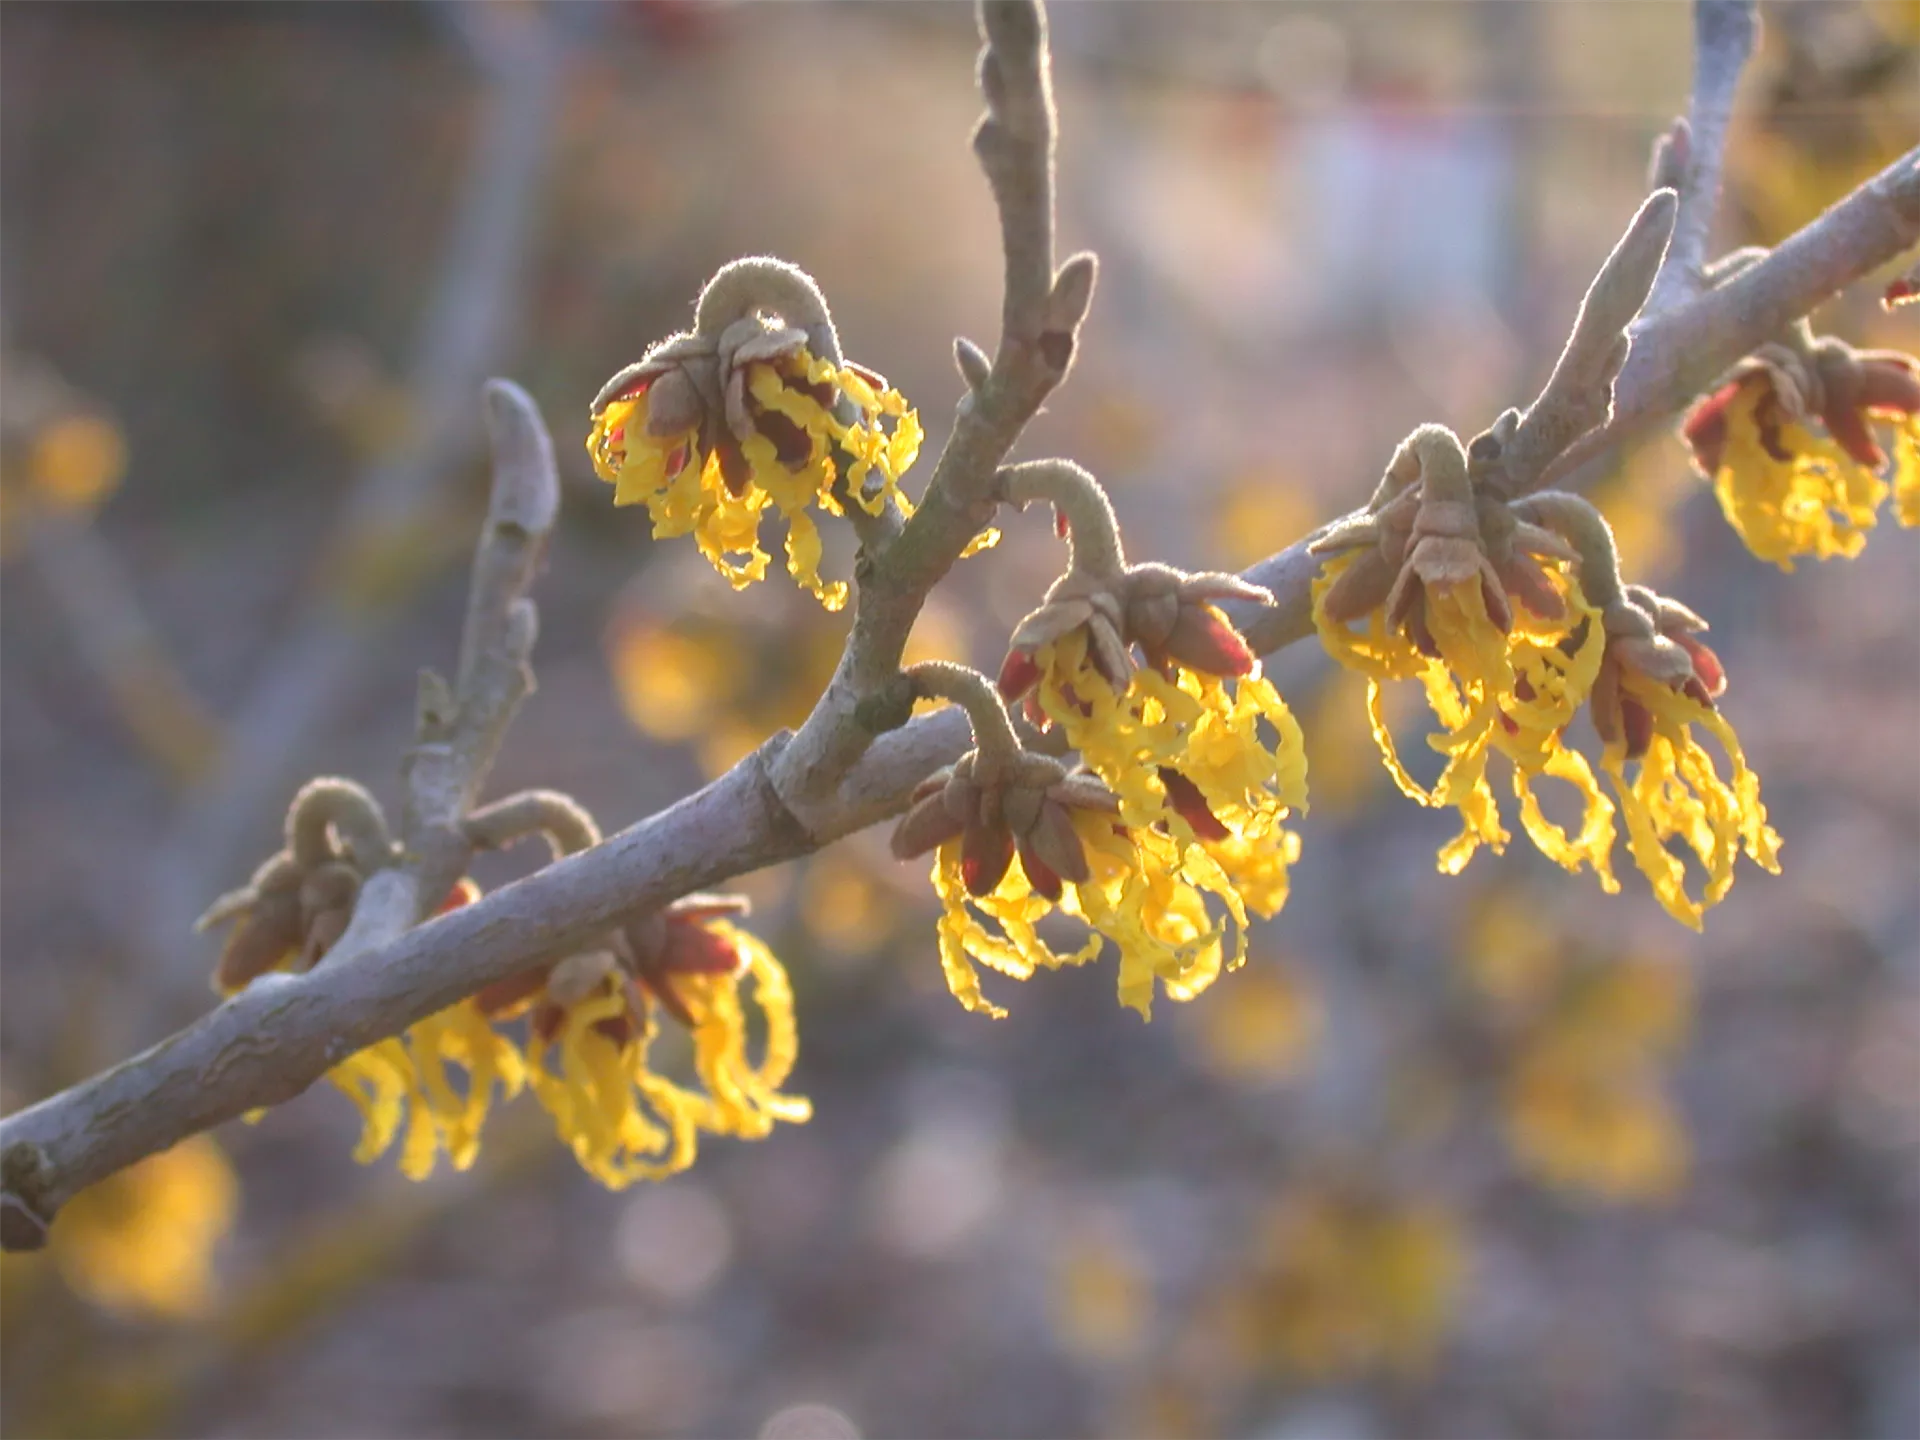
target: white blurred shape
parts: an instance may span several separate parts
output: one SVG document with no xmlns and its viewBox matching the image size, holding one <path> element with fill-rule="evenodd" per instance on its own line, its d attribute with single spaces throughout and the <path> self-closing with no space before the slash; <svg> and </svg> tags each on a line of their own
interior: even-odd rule
<svg viewBox="0 0 1920 1440">
<path fill-rule="evenodd" d="M 1309 109 L 1332 105 L 1344 96 L 1350 71 L 1350 59 L 1346 37 L 1338 27 L 1315 15 L 1297 14 L 1281 20 L 1267 31 L 1257 50 L 1255 64 L 1261 81 L 1279 98 L 1296 107 Z"/>
<path fill-rule="evenodd" d="M 784 1408 L 768 1418 L 758 1433 L 758 1440 L 861 1440 L 861 1432 L 848 1416 L 833 1407 L 817 1403 L 801 1403 Z"/>
<path fill-rule="evenodd" d="M 623 1274 L 636 1286 L 669 1301 L 691 1300 L 708 1290 L 725 1269 L 732 1255 L 732 1229 L 725 1211 L 706 1187 L 694 1181 L 671 1181 L 642 1188 L 626 1206 L 617 1225 L 616 1251 Z"/>
<path fill-rule="evenodd" d="M 1376 1440 L 1381 1432 L 1362 1400 L 1330 1397 L 1313 1397 L 1287 1406 L 1256 1431 L 1260 1440 Z"/>
<path fill-rule="evenodd" d="M 1000 1208 L 1004 1189 L 1002 1141 L 998 1129 L 983 1118 L 957 1114 L 934 1115 L 916 1124 L 874 1171 L 868 1196 L 870 1221 L 881 1243 L 902 1255 L 923 1259 L 942 1258 L 962 1248 Z"/>
<path fill-rule="evenodd" d="M 714 1369 L 710 1343 L 690 1327 L 647 1324 L 629 1310 L 597 1309 L 575 1312 L 546 1325 L 534 1336 L 538 1384 L 544 1402 L 555 1414 L 573 1420 L 645 1422 L 649 1431 L 683 1429 L 695 1424 L 710 1402 Z"/>
</svg>

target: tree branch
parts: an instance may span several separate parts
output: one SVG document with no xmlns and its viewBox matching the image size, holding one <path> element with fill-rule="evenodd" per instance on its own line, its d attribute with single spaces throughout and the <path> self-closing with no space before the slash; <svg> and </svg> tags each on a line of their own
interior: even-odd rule
<svg viewBox="0 0 1920 1440">
<path fill-rule="evenodd" d="M 398 936 L 433 911 L 466 869 L 474 847 L 465 822 L 515 713 L 535 682 L 528 661 L 537 630 L 537 611 L 528 594 L 540 568 L 559 506 L 558 476 L 550 438 L 534 401 L 516 385 L 496 378 L 485 386 L 485 419 L 494 461 L 489 507 L 474 557 L 456 681 L 452 689 L 433 671 L 422 672 L 416 743 L 401 764 L 405 793 L 401 827 L 402 864 L 367 877 L 350 923 L 326 958 L 343 963 Z"/>
<path fill-rule="evenodd" d="M 907 617 L 890 629 L 870 615 L 822 704 L 799 735 L 776 737 L 723 776 L 669 809 L 465 907 L 395 935 L 340 947 L 308 974 L 267 976 L 178 1034 L 127 1062 L 0 1121 L 0 1239 L 9 1249 L 38 1242 L 47 1219 L 77 1190 L 201 1130 L 298 1093 L 341 1059 L 496 981 L 562 955 L 613 925 L 743 873 L 798 856 L 900 811 L 915 784 L 968 747 L 967 719 L 951 706 L 841 752 L 829 741 L 846 727 L 872 673 L 890 679 L 917 601 L 991 512 L 993 466 L 1024 420 L 1015 403 L 1018 366 L 1003 354 L 971 398 L 940 467 L 946 476 L 892 551 L 876 560 L 871 595 L 904 597 Z M 1720 371 L 1832 293 L 1920 240 L 1920 152 L 1914 152 L 1723 286 L 1635 326 L 1632 353 L 1616 385 L 1615 418 L 1598 432 L 1596 450 L 1661 422 Z M 1275 597 L 1270 607 L 1229 607 L 1255 650 L 1266 654 L 1311 634 L 1310 587 L 1319 562 L 1306 551 L 1312 536 L 1244 572 Z M 810 787 L 795 752 L 835 761 L 829 777 Z M 518 614 L 511 603 L 484 607 L 490 616 Z"/>
<path fill-rule="evenodd" d="M 1685 128 L 1669 133 L 1670 156 L 1676 164 L 1680 205 L 1671 246 L 1649 303 L 1649 312 L 1664 310 L 1702 292 L 1713 220 L 1717 212 L 1726 139 L 1739 79 L 1753 47 L 1758 26 L 1753 0 L 1693 0 L 1694 58 L 1692 91 Z M 1667 177 L 1656 175 L 1655 184 L 1666 183 Z"/>
<path fill-rule="evenodd" d="M 968 341 L 957 342 L 957 358 L 969 387 L 918 512 L 899 535 L 877 553 L 863 551 L 853 623 L 840 663 L 826 691 L 772 770 L 773 787 L 803 828 L 815 831 L 829 819 L 834 788 L 875 738 L 861 703 L 883 692 L 898 673 L 899 658 L 926 596 L 991 520 L 998 503 L 994 475 L 1029 419 L 1066 375 L 1092 292 L 1096 267 L 1092 255 L 1075 255 L 1055 273 L 1053 262 L 1053 156 L 1055 131 L 1045 13 L 1037 0 L 981 0 L 978 18 L 984 43 L 977 75 L 988 108 L 975 132 L 974 146 L 999 208 L 1005 260 L 1005 293 L 1000 344 L 990 368 L 981 374 L 982 353 Z"/>
<path fill-rule="evenodd" d="M 1734 277 L 1677 308 L 1645 316 L 1631 329 L 1632 349 L 1616 383 L 1613 418 L 1576 442 L 1541 474 L 1538 488 L 1553 486 L 1597 456 L 1647 435 L 1678 413 L 1728 368 L 1848 285 L 1920 243 L 1920 150 L 1918 146 Z"/>
<path fill-rule="evenodd" d="M 362 885 L 350 924 L 319 966 L 304 975 L 265 975 L 192 1027 L 47 1104 L 83 1095 L 92 1118 L 47 1146 L 28 1124 L 25 1146 L 16 1146 L 12 1130 L 0 1136 L 0 1245 L 33 1249 L 60 1205 L 80 1188 L 237 1112 L 219 1108 L 232 1087 L 266 1087 L 272 1104 L 291 1097 L 362 1045 L 329 1032 L 325 1021 L 309 1029 L 299 1017 L 332 1012 L 336 998 L 351 998 L 365 981 L 370 957 L 390 947 L 432 910 L 464 870 L 474 845 L 463 824 L 517 706 L 533 686 L 526 659 L 537 627 L 528 595 L 556 517 L 560 492 L 551 443 L 533 400 L 512 383 L 495 379 L 486 385 L 486 420 L 496 462 L 489 509 L 476 550 L 458 682 L 451 690 L 437 678 L 424 682 L 419 742 L 403 762 L 407 805 L 402 830 L 402 864 L 374 871 Z M 118 1128 L 114 1117 L 142 1114 L 150 1102 L 180 1113 L 162 1133 Z M 10 1126 L 45 1108 L 35 1107 L 0 1124 Z M 318 978 L 318 1005 L 302 993 Z"/>
</svg>

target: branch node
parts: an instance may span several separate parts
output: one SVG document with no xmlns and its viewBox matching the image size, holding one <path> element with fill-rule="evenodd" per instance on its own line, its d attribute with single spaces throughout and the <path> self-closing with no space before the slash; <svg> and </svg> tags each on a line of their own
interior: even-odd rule
<svg viewBox="0 0 1920 1440">
<path fill-rule="evenodd" d="M 443 739 L 452 731 L 457 712 L 457 703 L 451 687 L 445 678 L 429 666 L 419 672 L 416 698 L 415 719 L 416 736 L 423 744 Z"/>
<path fill-rule="evenodd" d="M 903 672 L 892 677 L 878 690 L 863 697 L 854 707 L 854 718 L 870 735 L 878 735 L 901 728 L 911 719 L 915 702 L 920 696 L 920 692 L 912 679 Z"/>
<path fill-rule="evenodd" d="M 44 1202 L 47 1177 L 45 1157 L 39 1146 L 24 1141 L 8 1146 L 0 1155 L 0 1220 L 0 1250 L 12 1252 L 37 1250 L 46 1243 L 54 1211 Z"/>
</svg>

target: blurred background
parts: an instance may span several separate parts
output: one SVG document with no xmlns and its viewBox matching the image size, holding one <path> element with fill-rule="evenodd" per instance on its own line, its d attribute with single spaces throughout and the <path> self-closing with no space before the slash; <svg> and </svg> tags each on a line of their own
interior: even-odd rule
<svg viewBox="0 0 1920 1440">
<path fill-rule="evenodd" d="M 526 1097 L 496 1118 L 476 1169 L 418 1184 L 349 1160 L 358 1117 L 330 1086 L 157 1158 L 75 1201 L 46 1251 L 0 1268 L 0 1424 L 14 1436 L 1238 1435 L 1323 1440 L 1417 1435 L 1914 1437 L 1920 1430 L 1920 569 L 1913 536 L 1883 524 L 1859 559 L 1780 572 L 1748 556 L 1670 438 L 1632 456 L 1599 487 L 1630 570 L 1708 615 L 1734 683 L 1727 702 L 1785 844 L 1782 878 L 1747 868 L 1700 938 L 1666 920 L 1625 860 L 1615 899 L 1516 846 L 1448 881 L 1432 860 L 1454 825 L 1393 792 L 1364 726 L 1360 688 L 1303 645 L 1269 667 L 1308 730 L 1313 802 L 1291 900 L 1239 973 L 1142 1027 L 1101 965 L 992 989 L 1008 1020 L 966 1015 L 940 981 L 926 876 L 871 835 L 740 883 L 797 986 L 809 1123 L 755 1144 L 711 1142 L 689 1175 L 614 1195 L 579 1171 Z M 809 707 L 845 631 L 779 576 L 738 596 L 594 480 L 580 443 L 598 383 L 687 318 L 700 281 L 733 255 L 776 252 L 820 277 L 848 351 L 908 394 L 938 448 L 959 393 L 951 337 L 995 341 L 1000 265 L 989 194 L 969 155 L 975 39 L 967 7 L 630 3 L 579 5 L 8 5 L 0 17 L 0 266 L 6 423 L 0 540 L 0 935 L 4 1104 L 23 1105 L 154 1041 L 206 1009 L 214 942 L 189 923 L 274 848 L 285 801 L 313 773 L 352 774 L 392 801 L 419 666 L 452 664 L 485 472 L 478 451 L 478 381 L 510 374 L 543 404 L 562 458 L 566 509 L 542 587 L 538 677 L 493 784 L 568 789 L 614 830 L 677 798 Z M 1424 419 L 1470 434 L 1539 388 L 1585 285 L 1641 197 L 1649 143 L 1685 101 L 1691 22 L 1682 3 L 1189 4 L 1057 9 L 1062 249 L 1095 248 L 1103 270 L 1079 365 L 1019 452 L 1072 454 L 1108 482 L 1137 550 L 1184 565 L 1246 565 L 1365 497 L 1401 435 Z M 1912 143 L 1920 113 L 1920 6 L 1769 4 L 1729 156 L 1723 244 L 1776 241 Z M 1013 517 L 1000 548 L 961 567 L 920 622 L 916 647 L 989 667 L 1062 560 L 1044 520 Z M 1912 350 L 1917 322 L 1880 313 L 1867 286 L 1823 312 L 1821 329 Z"/>
</svg>

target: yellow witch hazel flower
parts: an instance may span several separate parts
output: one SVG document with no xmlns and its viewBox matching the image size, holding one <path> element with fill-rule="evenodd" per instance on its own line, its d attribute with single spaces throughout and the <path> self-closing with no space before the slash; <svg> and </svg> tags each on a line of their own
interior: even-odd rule
<svg viewBox="0 0 1920 1440">
<path fill-rule="evenodd" d="M 1729 380 L 1695 405 L 1681 428 L 1699 471 L 1711 480 L 1727 520 L 1754 554 L 1791 572 L 1796 557 L 1851 557 L 1859 553 L 1889 491 L 1887 454 L 1872 430 L 1874 420 L 1893 426 L 1892 490 L 1896 517 L 1903 526 L 1920 525 L 1920 361 L 1898 351 L 1860 351 L 1833 337 L 1814 338 L 1801 326 L 1793 342 L 1766 346 L 1738 366 Z"/>
<path fill-rule="evenodd" d="M 1634 585 L 1605 610 L 1606 649 L 1591 697 L 1591 714 L 1604 746 L 1602 765 L 1620 798 L 1631 852 L 1669 914 L 1698 930 L 1705 911 L 1725 896 L 1732 883 L 1735 863 L 1741 852 L 1770 872 L 1779 873 L 1779 836 L 1768 826 L 1757 777 L 1748 766 L 1734 730 L 1713 703 L 1727 682 L 1717 655 L 1695 636 L 1706 624 L 1681 604 Z M 1686 864 L 1667 845 L 1672 839 L 1684 843 L 1706 875 L 1700 900 L 1686 890 Z M 1725 779 L 1695 733 L 1695 726 L 1713 737 L 1726 757 L 1729 773 Z"/>
<path fill-rule="evenodd" d="M 612 1189 L 677 1173 L 694 1163 L 700 1132 L 763 1139 L 777 1122 L 804 1123 L 812 1112 L 806 1099 L 781 1092 L 798 1056 L 792 996 L 785 972 L 766 946 L 725 918 L 745 911 L 741 897 L 693 894 L 614 933 L 609 947 L 518 975 L 480 992 L 476 1004 L 487 1015 L 504 1019 L 531 1009 L 528 1082 L 583 1168 Z M 660 1074 L 651 1056 L 661 1010 L 689 1031 L 697 1089 Z M 750 980 L 761 1033 L 756 1061 L 742 982 Z"/>
<path fill-rule="evenodd" d="M 382 1156 L 399 1140 L 399 1169 L 411 1179 L 425 1179 L 443 1152 L 456 1170 L 472 1166 L 496 1086 L 507 1099 L 518 1093 L 526 1079 L 521 1053 L 468 1001 L 460 1002 L 349 1056 L 327 1072 L 327 1077 L 360 1110 L 364 1127 L 353 1157 L 364 1165 Z M 214 976 L 215 989 L 231 995 L 268 972 L 302 972 L 320 963 L 347 925 L 359 887 L 360 875 L 344 857 L 335 856 L 316 866 L 304 866 L 293 851 L 282 851 L 259 870 L 248 887 L 218 901 L 202 924 L 235 920 Z M 442 911 L 472 902 L 480 893 L 471 880 L 462 879 L 449 894 Z"/>
<path fill-rule="evenodd" d="M 1113 940 L 1119 952 L 1118 994 L 1121 1002 L 1149 1018 L 1157 984 L 1178 1001 L 1191 998 L 1245 958 L 1246 907 L 1219 862 L 1164 830 L 1131 828 L 1122 821 L 1123 802 L 1096 776 L 1020 747 L 1004 709 L 985 678 L 960 666 L 928 661 L 907 671 L 921 696 L 951 699 L 968 709 L 978 747 L 921 784 L 892 838 L 893 852 L 903 860 L 934 851 L 933 884 L 944 906 L 937 928 L 942 967 L 951 990 L 966 1008 L 998 1017 L 1006 1012 L 984 998 L 977 964 L 1021 980 L 1044 968 L 1089 963 Z M 1091 932 L 1074 951 L 1056 950 L 1039 932 L 1054 910 L 1081 920 Z"/>
<path fill-rule="evenodd" d="M 1548 1183 L 1621 1201 L 1653 1201 L 1671 1195 L 1684 1180 L 1687 1162 L 1687 1135 L 1665 1092 L 1661 1061 L 1687 1028 L 1690 996 L 1684 968 L 1652 957 L 1630 956 L 1603 963 L 1588 963 L 1570 975 L 1543 1013 L 1531 1017 L 1506 1082 L 1506 1132 L 1519 1162 Z"/>
<path fill-rule="evenodd" d="M 1584 757 L 1565 746 L 1561 735 L 1594 683 L 1603 651 L 1598 611 L 1588 604 L 1566 564 L 1577 557 L 1564 539 L 1504 502 L 1474 493 L 1465 450 L 1450 430 L 1423 425 L 1400 447 L 1367 512 L 1331 528 L 1312 548 L 1330 556 L 1313 588 L 1313 614 L 1324 644 L 1334 658 L 1367 677 L 1369 720 L 1387 768 L 1404 794 L 1426 805 L 1458 809 L 1463 832 L 1439 851 L 1439 869 L 1457 875 L 1482 844 L 1502 852 L 1509 839 L 1487 771 L 1495 751 L 1509 758 L 1523 826 L 1540 851 L 1571 871 L 1589 865 L 1609 892 L 1617 888 L 1608 860 L 1614 838 L 1613 812 Z M 1418 679 L 1441 729 L 1429 743 L 1448 758 L 1431 790 L 1419 784 L 1399 759 L 1381 707 L 1384 681 Z M 1572 837 L 1546 818 L 1533 787 L 1541 777 L 1562 780 L 1576 790 L 1585 818 Z"/>
<path fill-rule="evenodd" d="M 1287 866 L 1298 856 L 1298 838 L 1282 825 L 1293 809 L 1306 807 L 1306 753 L 1298 723 L 1260 668 L 1252 651 L 1215 602 L 1270 602 L 1269 593 L 1230 574 L 1186 574 L 1162 564 L 1127 564 L 1109 502 L 1091 474 L 1065 461 L 1012 467 L 1003 479 L 1006 498 L 1018 507 L 1039 499 L 1053 503 L 1073 546 L 1069 567 L 1015 631 L 999 677 L 999 690 L 1009 701 L 1024 699 L 1027 716 L 1043 729 L 1057 724 L 1087 767 L 1117 796 L 1121 821 L 1137 835 L 1162 832 L 1171 840 L 1174 869 L 1193 861 L 1196 876 L 1223 874 L 1248 908 L 1266 917 L 1278 911 L 1287 894 Z M 1137 668 L 1131 654 L 1136 644 L 1149 663 Z"/>
<path fill-rule="evenodd" d="M 364 788 L 346 779 L 321 778 L 304 785 L 288 809 L 285 848 L 260 866 L 247 885 L 216 900 L 196 928 L 232 923 L 212 977 L 215 990 L 232 995 L 272 972 L 304 972 L 321 963 L 348 927 L 364 876 L 392 861 L 396 852 L 379 805 Z M 425 1018 L 401 1035 L 388 1037 L 347 1057 L 326 1075 L 362 1112 L 363 1130 L 354 1158 L 366 1164 L 400 1143 L 400 1169 L 411 1178 L 425 1178 L 443 1152 L 458 1170 L 472 1165 L 496 1086 L 509 1099 L 525 1084 L 525 1066 L 514 1042 L 495 1032 L 469 999 Z M 439 908 L 443 911 L 470 903 L 481 893 L 469 878 L 456 882 Z"/>
<path fill-rule="evenodd" d="M 607 382 L 593 403 L 587 447 L 598 475 L 615 486 L 615 505 L 646 504 L 656 539 L 691 534 L 708 561 L 737 589 L 763 578 L 769 557 L 759 544 L 760 523 L 770 508 L 787 522 L 786 558 L 789 572 L 831 611 L 844 606 L 848 587 L 818 574 L 823 545 L 810 508 L 839 516 L 849 502 L 874 517 L 894 506 L 907 515 L 912 508 L 897 483 L 916 458 L 923 435 L 915 411 L 875 373 L 843 362 L 825 300 L 809 275 L 783 262 L 762 257 L 733 262 L 714 276 L 699 298 L 694 329 L 662 341 Z"/>
</svg>

